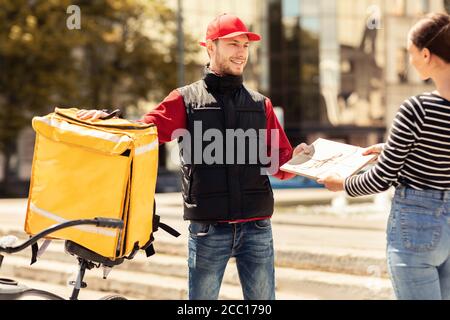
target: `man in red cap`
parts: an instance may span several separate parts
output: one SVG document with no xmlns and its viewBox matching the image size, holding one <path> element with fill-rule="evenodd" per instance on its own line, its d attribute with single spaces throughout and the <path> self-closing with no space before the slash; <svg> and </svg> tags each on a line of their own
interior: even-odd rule
<svg viewBox="0 0 450 320">
<path fill-rule="evenodd" d="M 211 69 L 214 72 L 238 76 L 242 76 L 248 57 L 248 52 L 249 42 L 258 41 L 262 38 L 255 33 L 249 32 L 244 23 L 236 16 L 228 14 L 223 14 L 214 19 L 208 26 L 206 37 L 206 42 L 200 42 L 201 45 L 207 48 L 211 61 Z"/>
<path fill-rule="evenodd" d="M 259 35 L 252 33 L 238 17 L 225 13 L 212 21 L 207 28 L 206 41 L 201 43 L 207 50 L 210 60 L 206 66 L 203 79 L 187 86 L 174 90 L 153 110 L 144 116 L 141 121 L 156 124 L 160 143 L 166 143 L 178 137 L 182 167 L 182 191 L 184 203 L 184 219 L 189 221 L 189 299 L 217 299 L 225 269 L 230 258 L 234 256 L 245 299 L 266 300 L 275 299 L 274 255 L 271 222 L 274 206 L 273 192 L 267 174 L 262 174 L 262 168 L 268 165 L 260 159 L 255 162 L 250 161 L 255 152 L 251 147 L 252 137 L 239 150 L 234 144 L 235 138 L 240 139 L 239 132 L 244 133 L 244 139 L 250 137 L 245 132 L 257 132 L 254 141 L 263 141 L 263 149 L 271 154 L 271 161 L 277 165 L 274 176 L 280 179 L 290 179 L 293 175 L 280 171 L 279 167 L 292 157 L 292 148 L 276 117 L 270 100 L 257 92 L 246 88 L 243 84 L 243 72 L 248 60 L 250 43 L 261 39 Z M 106 115 L 100 111 L 83 111 L 78 114 L 81 119 L 96 118 Z M 203 157 L 214 143 L 216 147 L 212 162 Z M 209 135 L 208 139 L 198 139 L 196 134 L 199 127 L 204 133 L 200 137 Z M 236 150 L 238 157 L 245 154 L 244 161 L 235 161 Z M 231 132 L 235 132 L 232 141 L 224 138 Z M 303 144 L 296 149 L 296 153 L 307 146 Z M 275 139 L 271 138 L 271 132 L 276 132 Z M 210 145 L 205 142 L 215 140 Z"/>
</svg>

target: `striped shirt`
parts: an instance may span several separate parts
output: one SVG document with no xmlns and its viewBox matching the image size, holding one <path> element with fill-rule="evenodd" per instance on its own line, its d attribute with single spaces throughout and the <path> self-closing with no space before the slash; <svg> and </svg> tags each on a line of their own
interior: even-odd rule
<svg viewBox="0 0 450 320">
<path fill-rule="evenodd" d="M 432 189 L 437 190 L 450 190 L 450 101 L 432 93 L 424 93 L 424 94 L 410 98 L 402 104 L 395 118 L 387 141 L 376 165 L 369 170 L 362 174 L 349 177 L 345 180 L 345 190 L 347 194 L 353 197 L 372 194 L 386 191 L 389 187 L 403 185 L 418 190 Z"/>
</svg>

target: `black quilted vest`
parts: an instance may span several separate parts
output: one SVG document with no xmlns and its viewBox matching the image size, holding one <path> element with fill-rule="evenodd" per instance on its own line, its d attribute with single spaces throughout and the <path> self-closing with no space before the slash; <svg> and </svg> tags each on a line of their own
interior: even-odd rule
<svg viewBox="0 0 450 320">
<path fill-rule="evenodd" d="M 234 152 L 230 152 L 230 144 L 226 145 L 227 131 L 241 129 L 245 132 L 250 129 L 259 134 L 260 129 L 266 130 L 265 97 L 257 92 L 247 89 L 243 85 L 242 77 L 230 76 L 218 77 L 207 68 L 203 79 L 190 85 L 178 89 L 184 100 L 187 114 L 187 126 L 191 139 L 179 138 L 182 167 L 182 190 L 184 201 L 184 219 L 211 222 L 226 220 L 234 220 L 269 216 L 273 214 L 274 199 L 273 194 L 268 176 L 261 173 L 263 163 L 259 156 L 256 160 L 250 156 L 250 150 L 254 156 L 256 152 L 249 145 L 250 138 L 241 140 L 241 148 L 237 151 L 238 142 L 234 139 Z M 217 145 L 223 144 L 223 156 L 216 152 L 209 153 L 216 157 L 214 162 L 206 161 L 202 157 L 195 159 L 195 150 L 199 155 L 203 154 L 213 142 Z M 221 134 L 224 139 L 202 139 L 203 134 L 210 129 Z M 266 152 L 267 148 L 265 139 L 260 138 L 264 145 L 259 147 Z M 245 150 L 244 162 L 242 161 L 242 145 Z M 195 127 L 201 127 L 201 132 L 195 132 Z M 184 145 L 190 147 L 190 152 L 186 152 Z M 241 162 L 236 160 L 240 154 Z"/>
</svg>

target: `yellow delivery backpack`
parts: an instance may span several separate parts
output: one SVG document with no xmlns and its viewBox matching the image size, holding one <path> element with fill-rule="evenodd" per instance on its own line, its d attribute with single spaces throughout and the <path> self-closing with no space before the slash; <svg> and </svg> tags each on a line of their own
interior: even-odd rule
<svg viewBox="0 0 450 320">
<path fill-rule="evenodd" d="M 113 260 L 125 257 L 132 258 L 138 249 L 152 250 L 153 233 L 158 228 L 159 217 L 155 215 L 154 201 L 158 164 L 158 146 L 157 129 L 155 125 L 129 121 L 124 119 L 110 117 L 106 120 L 81 120 L 77 118 L 75 108 L 68 109 L 56 108 L 54 112 L 46 116 L 33 118 L 32 125 L 36 133 L 36 137 L 25 226 L 25 231 L 32 236 L 44 229 L 61 222 L 78 219 L 91 219 L 97 217 L 120 219 L 125 223 L 122 230 L 88 226 L 79 226 L 61 230 L 53 234 L 52 238 L 69 240 L 103 257 Z M 169 232 L 174 230 L 161 223 L 159 226 Z"/>
</svg>

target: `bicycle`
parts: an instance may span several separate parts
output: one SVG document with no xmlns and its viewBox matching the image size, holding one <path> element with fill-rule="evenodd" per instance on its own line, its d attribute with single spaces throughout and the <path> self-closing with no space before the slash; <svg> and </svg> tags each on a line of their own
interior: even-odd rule
<svg viewBox="0 0 450 320">
<path fill-rule="evenodd" d="M 86 288 L 87 284 L 83 280 L 86 270 L 103 267 L 107 270 L 122 263 L 124 258 L 113 260 L 100 255 L 88 249 L 69 240 L 65 240 L 65 251 L 70 254 L 77 257 L 79 268 L 76 280 L 68 283 L 74 286 L 72 293 L 69 300 L 77 300 L 81 289 Z M 16 240 L 11 236 L 0 238 L 0 269 L 4 258 L 2 253 L 11 254 L 16 253 L 34 244 L 42 238 L 61 229 L 81 225 L 94 225 L 98 227 L 123 229 L 124 224 L 122 220 L 98 217 L 93 219 L 85 219 L 73 220 L 54 225 L 46 229 L 35 235 L 20 245 L 12 246 L 12 241 L 8 241 L 8 237 L 12 240 Z M 4 278 L 0 278 L 0 300 L 16 300 L 26 296 L 36 296 L 52 300 L 66 300 L 66 299 L 49 291 L 32 288 L 19 283 L 13 279 Z M 124 296 L 114 294 L 103 297 L 100 300 L 128 300 Z M 106 280 L 107 272 L 103 274 Z M 5 245 L 1 242 L 10 243 Z"/>
</svg>

